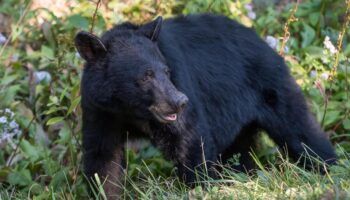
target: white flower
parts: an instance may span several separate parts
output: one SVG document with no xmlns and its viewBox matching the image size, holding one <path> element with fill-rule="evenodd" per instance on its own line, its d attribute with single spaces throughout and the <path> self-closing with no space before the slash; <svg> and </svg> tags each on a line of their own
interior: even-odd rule
<svg viewBox="0 0 350 200">
<path fill-rule="evenodd" d="M 284 47 L 284 52 L 287 53 L 289 52 L 289 47 L 287 46 Z"/>
<path fill-rule="evenodd" d="M 1 116 L 3 117 L 0 117 L 0 123 L 3 124 L 7 123 L 7 118 L 5 116 Z"/>
<path fill-rule="evenodd" d="M 247 14 L 247 15 L 250 19 L 254 20 L 256 18 L 256 14 L 253 10 L 253 5 L 250 3 L 248 3 L 244 5 L 245 10 L 246 8 Z"/>
<path fill-rule="evenodd" d="M 327 80 L 329 77 L 329 73 L 325 72 L 321 74 L 321 78 L 325 80 Z"/>
<path fill-rule="evenodd" d="M 12 129 L 16 129 L 20 126 L 15 122 L 17 121 L 13 120 L 9 123 L 9 127 Z"/>
<path fill-rule="evenodd" d="M 46 71 L 37 71 L 39 72 L 34 72 L 35 82 L 37 84 L 38 84 L 43 81 L 48 83 L 49 82 L 50 82 L 52 78 L 51 77 L 50 73 Z"/>
<path fill-rule="evenodd" d="M 265 40 L 270 47 L 274 49 L 278 48 L 277 47 L 278 41 L 275 37 L 268 35 L 265 39 Z"/>
<path fill-rule="evenodd" d="M 337 50 L 334 46 L 330 40 L 331 39 L 327 36 L 326 36 L 324 41 L 323 43 L 325 48 L 329 50 L 331 54 L 335 54 L 337 51 Z"/>
<path fill-rule="evenodd" d="M 256 19 L 256 13 L 253 11 L 249 11 L 247 14 L 248 17 L 253 20 Z"/>
<path fill-rule="evenodd" d="M 7 40 L 5 36 L 0 33 L 0 44 L 4 44 L 6 41 Z"/>
<path fill-rule="evenodd" d="M 317 71 L 316 70 L 312 70 L 311 72 L 310 70 L 310 77 L 315 78 L 317 75 Z"/>
<path fill-rule="evenodd" d="M 244 8 L 248 11 L 252 11 L 253 9 L 253 5 L 250 3 L 248 3 L 244 5 Z"/>
<path fill-rule="evenodd" d="M 8 132 L 3 132 L 5 133 L 1 134 L 1 139 L 3 140 L 7 140 L 13 137 L 13 134 Z"/>
<path fill-rule="evenodd" d="M 77 52 L 75 53 L 75 57 L 77 57 L 79 59 L 81 59 L 81 55 Z"/>
<path fill-rule="evenodd" d="M 14 112 L 13 112 L 8 108 L 7 107 L 4 111 L 5 113 L 10 114 L 10 118 L 13 118 L 14 116 Z"/>
<path fill-rule="evenodd" d="M 11 138 L 12 139 L 14 135 L 13 133 L 10 133 L 6 131 L 4 133 L 3 131 L 0 135 L 0 149 L 4 147 L 8 142 L 11 142 Z"/>
</svg>

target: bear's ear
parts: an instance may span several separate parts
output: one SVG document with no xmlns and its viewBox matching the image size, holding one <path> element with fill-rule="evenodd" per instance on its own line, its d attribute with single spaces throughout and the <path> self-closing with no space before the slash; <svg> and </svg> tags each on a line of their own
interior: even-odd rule
<svg viewBox="0 0 350 200">
<path fill-rule="evenodd" d="M 155 19 L 155 20 L 144 25 L 140 27 L 139 31 L 147 37 L 151 39 L 152 41 L 156 41 L 158 38 L 160 31 L 162 23 L 162 17 L 160 16 Z"/>
<path fill-rule="evenodd" d="M 75 40 L 75 45 L 81 57 L 87 61 L 90 62 L 96 61 L 99 58 L 103 57 L 107 52 L 107 50 L 102 41 L 96 36 L 90 33 L 85 31 L 81 31 L 76 35 Z"/>
</svg>

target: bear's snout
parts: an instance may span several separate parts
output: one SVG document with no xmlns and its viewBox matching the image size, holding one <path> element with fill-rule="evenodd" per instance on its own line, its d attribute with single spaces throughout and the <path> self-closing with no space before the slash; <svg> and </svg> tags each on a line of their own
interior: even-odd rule
<svg viewBox="0 0 350 200">
<path fill-rule="evenodd" d="M 149 109 L 153 115 L 159 122 L 164 123 L 168 123 L 176 121 L 178 119 L 178 115 L 180 115 L 184 109 L 188 102 L 188 97 L 184 94 L 180 92 L 176 91 L 173 95 L 170 95 L 171 99 L 170 97 L 166 102 L 166 100 L 161 102 L 156 103 L 150 106 Z"/>
<path fill-rule="evenodd" d="M 184 94 L 179 92 L 179 93 L 175 99 L 173 105 L 174 108 L 176 112 L 180 112 L 184 109 L 188 102 L 188 97 Z"/>
</svg>

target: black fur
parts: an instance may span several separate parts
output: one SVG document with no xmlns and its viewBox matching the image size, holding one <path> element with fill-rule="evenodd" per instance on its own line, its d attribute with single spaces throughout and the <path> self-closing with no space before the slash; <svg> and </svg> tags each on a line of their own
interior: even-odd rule
<svg viewBox="0 0 350 200">
<path fill-rule="evenodd" d="M 103 176 L 107 176 L 106 165 L 113 161 L 113 155 L 117 149 L 124 145 L 128 134 L 129 139 L 147 137 L 164 152 L 165 156 L 176 163 L 179 173 L 188 183 L 196 181 L 192 170 L 203 162 L 205 156 L 208 168 L 222 156 L 224 160 L 231 157 L 233 153 L 242 153 L 241 169 L 251 168 L 252 162 L 248 152 L 253 145 L 254 137 L 258 129 L 263 129 L 281 147 L 287 147 L 288 153 L 293 159 L 297 159 L 305 153 L 304 144 L 312 150 L 307 150 L 310 155 L 317 156 L 328 163 L 335 163 L 336 156 L 329 140 L 309 112 L 302 92 L 291 76 L 284 60 L 251 30 L 223 16 L 204 14 L 168 19 L 163 22 L 159 19 L 142 26 L 138 26 L 127 23 L 119 25 L 105 33 L 101 39 L 103 45 L 98 47 L 91 45 L 87 47 L 88 53 L 96 51 L 93 56 L 83 55 L 87 44 L 100 44 L 84 39 L 88 33 L 80 33 L 84 37 L 77 35 L 76 44 L 79 51 L 87 61 L 82 80 L 83 137 L 85 173 L 89 176 L 96 172 Z M 177 120 L 172 122 L 159 121 L 149 110 L 149 106 L 157 104 L 163 112 L 168 109 L 177 114 Z M 176 103 L 179 98 L 183 100 L 181 106 L 176 107 Z M 91 35 L 91 40 L 97 40 Z M 116 181 L 121 180 L 117 176 Z"/>
</svg>

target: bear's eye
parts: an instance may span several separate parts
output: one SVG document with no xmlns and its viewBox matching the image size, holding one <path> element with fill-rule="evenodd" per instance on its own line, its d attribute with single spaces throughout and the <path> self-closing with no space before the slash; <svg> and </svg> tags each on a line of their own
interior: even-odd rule
<svg viewBox="0 0 350 200">
<path fill-rule="evenodd" d="M 153 77 L 154 79 L 154 72 L 151 70 L 147 70 L 144 75 L 143 79 L 142 79 L 144 82 L 152 79 Z"/>
</svg>

